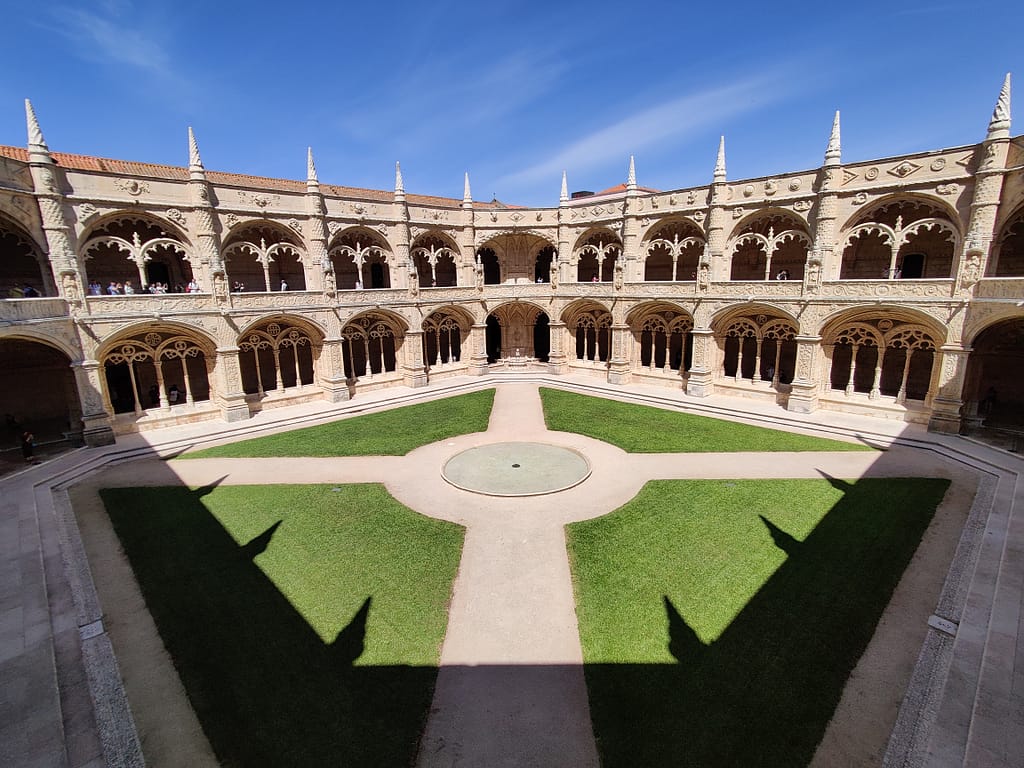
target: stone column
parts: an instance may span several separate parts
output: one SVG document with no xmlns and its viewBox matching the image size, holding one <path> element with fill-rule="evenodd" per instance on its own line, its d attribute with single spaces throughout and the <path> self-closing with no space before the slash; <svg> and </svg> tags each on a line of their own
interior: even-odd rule
<svg viewBox="0 0 1024 768">
<path fill-rule="evenodd" d="M 821 367 L 821 337 L 815 336 L 797 336 L 795 340 L 797 345 L 796 368 L 795 377 L 791 385 L 791 391 L 787 406 L 787 410 L 799 413 L 811 413 L 817 409 L 820 386 L 819 376 Z"/>
<path fill-rule="evenodd" d="M 86 359 L 72 364 L 80 406 L 83 429 L 83 440 L 87 446 L 94 447 L 113 444 L 115 440 L 111 414 L 104 408 L 105 390 L 103 381 L 104 369 L 99 361 Z"/>
<path fill-rule="evenodd" d="M 486 346 L 486 332 L 487 328 L 486 324 L 478 323 L 474 323 L 471 328 L 468 342 L 470 351 L 471 349 L 468 365 L 468 372 L 472 375 L 484 375 L 488 370 Z"/>
<path fill-rule="evenodd" d="M 324 339 L 318 365 L 318 373 L 319 385 L 323 393 L 324 399 L 329 402 L 342 402 L 350 399 L 350 391 L 344 368 L 344 340 L 340 337 L 329 337 Z"/>
<path fill-rule="evenodd" d="M 715 342 L 711 328 L 694 328 L 691 332 L 693 340 L 692 362 L 686 387 L 687 394 L 694 397 L 707 397 L 713 393 L 713 383 L 715 360 Z"/>
<path fill-rule="evenodd" d="M 970 351 L 959 345 L 943 345 L 935 356 L 935 363 L 938 367 L 938 376 L 933 375 L 932 381 L 937 383 L 937 392 L 931 402 L 932 411 L 928 424 L 929 431 L 955 434 L 960 432 L 962 399 L 966 370 Z"/>
<path fill-rule="evenodd" d="M 566 323 L 554 321 L 549 323 L 549 331 L 550 345 L 548 371 L 553 374 L 560 375 L 568 372 L 568 362 L 565 350 L 566 346 Z"/>
<path fill-rule="evenodd" d="M 423 340 L 424 334 L 422 330 L 407 330 L 404 335 L 403 348 L 403 359 L 402 363 L 403 383 L 410 387 L 420 387 L 427 385 L 427 376 L 423 358 Z"/>
<path fill-rule="evenodd" d="M 235 422 L 247 420 L 250 416 L 249 408 L 246 402 L 241 380 L 241 375 L 239 355 L 240 351 L 237 346 L 216 348 L 215 381 L 213 395 L 217 404 L 221 411 L 222 418 L 227 422 Z"/>
<path fill-rule="evenodd" d="M 631 379 L 631 370 L 629 356 L 631 330 L 628 324 L 620 323 L 615 323 L 610 327 L 611 341 L 611 352 L 608 371 L 608 382 L 614 384 L 627 384 Z"/>
</svg>

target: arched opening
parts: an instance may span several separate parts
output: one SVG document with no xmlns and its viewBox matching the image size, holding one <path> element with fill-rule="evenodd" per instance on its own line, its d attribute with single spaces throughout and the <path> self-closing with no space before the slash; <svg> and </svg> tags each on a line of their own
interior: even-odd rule
<svg viewBox="0 0 1024 768">
<path fill-rule="evenodd" d="M 0 338 L 0 409 L 5 421 L 4 449 L 12 449 L 19 445 L 21 431 L 27 429 L 33 433 L 37 442 L 61 441 L 67 433 L 80 433 L 82 429 L 79 395 L 71 363 L 66 354 L 45 343 L 24 339 Z"/>
<path fill-rule="evenodd" d="M 702 231 L 690 221 L 667 221 L 652 231 L 647 242 L 645 250 L 647 254 L 644 265 L 644 280 L 649 281 L 684 281 L 695 280 L 699 261 L 704 249 L 705 243 Z"/>
<path fill-rule="evenodd" d="M 826 346 L 826 357 L 830 367 L 827 379 L 830 389 L 840 391 L 847 397 L 857 394 L 867 395 L 869 399 L 892 397 L 898 405 L 911 401 L 926 401 L 929 396 L 936 345 L 933 336 L 922 327 L 885 318 L 856 321 L 840 326 L 831 336 L 832 342 Z"/>
<path fill-rule="evenodd" d="M 444 310 L 437 310 L 423 321 L 423 359 L 428 370 L 437 369 L 459 363 L 462 358 L 462 343 L 465 333 L 454 313 Z"/>
<path fill-rule="evenodd" d="M 693 341 L 692 336 L 693 323 L 690 316 L 675 310 L 655 306 L 644 308 L 630 320 L 630 325 L 634 340 L 635 354 L 632 367 L 640 373 L 681 376 L 686 374 L 692 364 Z"/>
<path fill-rule="evenodd" d="M 84 242 L 83 251 L 90 295 L 95 295 L 143 292 L 160 293 L 183 292 L 195 278 L 186 248 L 178 234 L 170 226 L 151 218 L 129 215 L 124 215 L 107 221 L 90 232 Z"/>
<path fill-rule="evenodd" d="M 397 370 L 397 352 L 402 337 L 388 318 L 376 313 L 368 313 L 350 320 L 342 330 L 344 369 L 348 380 L 363 380 L 370 381 L 377 377 L 382 377 Z"/>
<path fill-rule="evenodd" d="M 612 314 L 602 307 L 582 310 L 569 317 L 567 327 L 573 338 L 574 361 L 592 364 L 606 363 L 610 360 Z"/>
<path fill-rule="evenodd" d="M 1024 277 L 1024 209 L 1020 209 L 1008 221 L 997 240 L 997 246 L 994 250 L 994 257 L 987 266 L 987 276 L 996 277 Z"/>
<path fill-rule="evenodd" d="M 354 228 L 341 233 L 333 242 L 329 252 L 335 274 L 336 283 L 339 289 L 382 289 L 391 287 L 391 282 L 386 243 L 374 232 L 360 228 Z"/>
<path fill-rule="evenodd" d="M 46 289 L 50 283 L 45 273 L 45 260 L 27 233 L 4 218 L 0 218 L 0 299 L 47 296 L 50 292 Z"/>
<path fill-rule="evenodd" d="M 795 377 L 797 328 L 791 320 L 763 313 L 734 317 L 723 325 L 720 340 L 722 351 L 722 375 L 736 383 L 747 380 L 756 385 L 763 382 L 774 389 L 790 384 Z"/>
<path fill-rule="evenodd" d="M 300 390 L 315 383 L 315 362 L 319 352 L 319 338 L 314 337 L 303 327 L 284 320 L 258 324 L 245 333 L 238 343 L 240 352 L 239 359 L 244 393 L 263 399 L 269 392 L 283 393 L 289 390 Z"/>
<path fill-rule="evenodd" d="M 235 291 L 247 291 L 306 290 L 305 276 L 301 258 L 302 252 L 298 236 L 285 228 L 261 223 L 243 225 L 231 233 L 223 248 L 229 283 Z"/>
<path fill-rule="evenodd" d="M 493 363 L 500 359 L 502 355 L 502 329 L 497 317 L 492 314 L 487 316 L 486 325 L 486 349 L 487 359 L 489 364 Z"/>
<path fill-rule="evenodd" d="M 533 340 L 534 357 L 541 362 L 548 362 L 550 349 L 550 340 L 549 319 L 546 313 L 541 312 L 537 317 L 534 325 Z"/>
<path fill-rule="evenodd" d="M 1024 423 L 1024 316 L 1002 321 L 990 326 L 977 335 L 972 345 L 973 349 L 968 360 L 963 397 L 965 404 L 964 415 L 980 417 L 986 426 L 1021 427 Z"/>
<path fill-rule="evenodd" d="M 577 282 L 611 282 L 614 278 L 614 270 L 622 248 L 621 243 L 615 235 L 605 230 L 598 230 L 583 239 L 575 251 L 575 256 L 577 263 Z"/>
<path fill-rule="evenodd" d="M 556 254 L 555 247 L 549 246 L 540 250 L 537 255 L 535 263 L 534 276 L 535 282 L 540 283 L 548 282 L 550 280 L 551 266 Z"/>
<path fill-rule="evenodd" d="M 484 284 L 501 284 L 501 273 L 499 261 L 496 252 L 490 248 L 483 248 L 478 251 L 477 256 L 480 263 L 483 269 Z"/>
<path fill-rule="evenodd" d="M 951 278 L 954 252 L 957 240 L 957 230 L 944 209 L 922 200 L 897 200 L 884 203 L 860 216 L 844 241 L 839 279 L 907 279 L 911 278 L 942 279 Z"/>
<path fill-rule="evenodd" d="M 132 413 L 140 416 L 150 409 L 169 409 L 183 405 L 191 407 L 210 398 L 209 366 L 204 345 L 187 335 L 173 329 L 158 329 L 138 333 L 116 342 L 103 357 L 108 404 L 113 414 Z"/>
<path fill-rule="evenodd" d="M 730 279 L 736 281 L 752 281 L 802 279 L 808 252 L 811 246 L 811 239 L 803 222 L 795 217 L 780 213 L 769 213 L 755 218 L 743 226 L 727 249 L 731 254 Z"/>
</svg>

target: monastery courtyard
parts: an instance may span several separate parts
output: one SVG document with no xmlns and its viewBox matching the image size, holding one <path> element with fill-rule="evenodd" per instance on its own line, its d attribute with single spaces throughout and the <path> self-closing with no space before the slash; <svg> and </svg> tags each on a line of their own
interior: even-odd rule
<svg viewBox="0 0 1024 768">
<path fill-rule="evenodd" d="M 417 513 L 466 527 L 429 714 L 416 757 L 417 766 L 599 766 L 564 526 L 605 515 L 633 500 L 649 480 L 827 479 L 844 487 L 857 478 L 945 477 L 951 484 L 849 681 L 811 765 L 1020 765 L 1024 735 L 1014 726 L 1022 706 L 1022 667 L 1018 642 L 1023 584 L 1020 457 L 961 437 L 927 432 L 919 425 L 828 411 L 797 415 L 772 405 L 716 395 L 698 400 L 662 387 L 610 386 L 586 377 L 525 372 L 446 379 L 424 388 L 390 387 L 341 404 L 313 402 L 262 412 L 243 425 L 200 423 L 123 436 L 116 445 L 73 451 L 1 480 L 3 597 L 0 648 L 5 695 L 0 728 L 0 762 L 9 765 L 216 765 L 216 761 L 138 590 L 96 490 L 124 486 L 183 486 L 205 490 L 236 485 L 382 483 L 393 497 Z M 883 450 L 733 453 L 633 453 L 582 435 L 547 430 L 538 390 L 542 386 L 856 443 Z M 202 458 L 166 461 L 187 450 L 496 387 L 488 430 L 442 440 L 397 456 L 330 458 Z M 515 466 L 516 452 L 484 458 L 485 467 L 449 461 L 473 448 L 527 443 L 571 449 Z M 668 624 L 663 641 L 676 655 L 683 625 L 666 597 Z M 273 546 L 273 530 L 240 547 L 251 558 Z M 794 558 L 799 542 L 766 522 L 778 547 Z M 354 660 L 363 651 L 357 615 Z"/>
</svg>

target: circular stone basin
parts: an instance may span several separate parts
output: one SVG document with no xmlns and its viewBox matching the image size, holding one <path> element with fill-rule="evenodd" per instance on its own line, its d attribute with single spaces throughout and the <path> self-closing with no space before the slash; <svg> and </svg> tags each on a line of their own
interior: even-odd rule
<svg viewBox="0 0 1024 768">
<path fill-rule="evenodd" d="M 481 446 L 461 452 L 447 461 L 441 471 L 442 477 L 451 484 L 463 490 L 494 496 L 527 496 L 553 493 L 573 487 L 587 478 L 591 472 L 590 465 L 583 455 L 572 449 L 539 443 L 521 442 L 508 442 Z"/>
</svg>

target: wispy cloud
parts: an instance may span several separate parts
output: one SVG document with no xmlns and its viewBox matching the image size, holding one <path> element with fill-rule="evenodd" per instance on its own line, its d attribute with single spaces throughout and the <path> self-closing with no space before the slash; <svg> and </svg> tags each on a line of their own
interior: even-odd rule
<svg viewBox="0 0 1024 768">
<path fill-rule="evenodd" d="M 78 54 L 85 58 L 131 66 L 170 79 L 177 77 L 172 68 L 172 58 L 155 36 L 145 28 L 131 24 L 122 18 L 131 8 L 129 0 L 104 0 L 96 10 L 67 6 L 59 6 L 53 9 L 47 26 L 71 42 Z"/>
<path fill-rule="evenodd" d="M 500 186 L 525 185 L 557 177 L 565 169 L 580 172 L 601 166 L 612 160 L 623 160 L 629 154 L 670 141 L 679 141 L 708 126 L 719 124 L 736 115 L 760 108 L 791 95 L 778 84 L 785 81 L 775 73 L 729 83 L 650 106 L 635 114 L 607 125 L 576 139 L 540 162 L 498 180 Z"/>
</svg>

